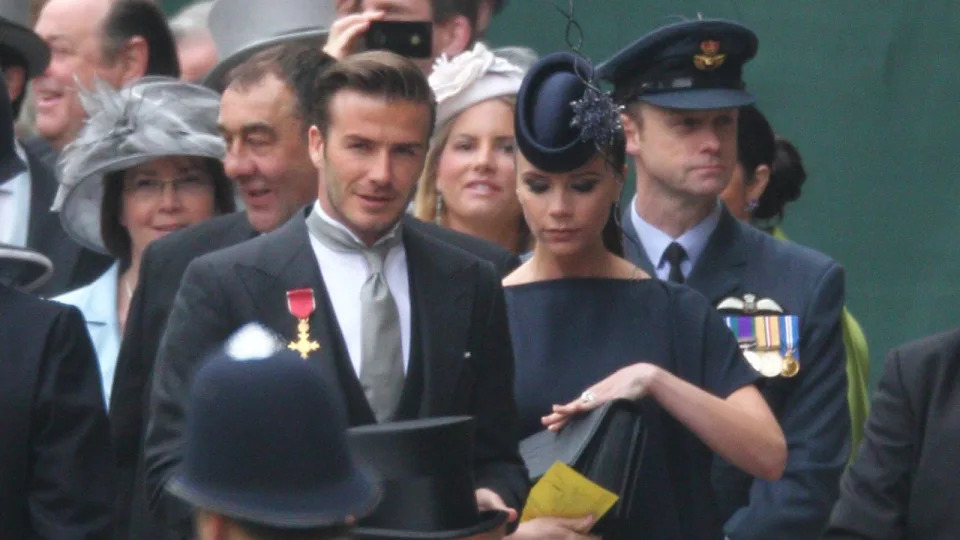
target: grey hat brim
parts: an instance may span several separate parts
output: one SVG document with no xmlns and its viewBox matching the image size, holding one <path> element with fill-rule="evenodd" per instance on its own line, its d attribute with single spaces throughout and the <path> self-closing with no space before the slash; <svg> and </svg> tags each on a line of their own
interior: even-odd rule
<svg viewBox="0 0 960 540">
<path fill-rule="evenodd" d="M 104 244 L 101 233 L 101 212 L 104 191 L 103 180 L 106 175 L 112 172 L 125 170 L 155 159 L 176 156 L 196 157 L 207 159 L 220 159 L 218 156 L 186 151 L 173 154 L 141 154 L 119 158 L 104 164 L 95 171 L 91 171 L 72 188 L 66 196 L 59 211 L 61 223 L 68 236 L 85 248 L 107 255 L 111 255 Z"/>
<path fill-rule="evenodd" d="M 693 90 L 644 95 L 637 98 L 638 101 L 651 104 L 666 109 L 693 110 L 708 110 L 713 109 L 736 108 L 752 104 L 756 101 L 755 96 L 745 90 L 727 89 L 696 89 Z"/>
<path fill-rule="evenodd" d="M 330 33 L 328 28 L 307 30 L 282 34 L 253 43 L 237 51 L 231 55 L 221 60 L 209 73 L 203 80 L 203 85 L 221 93 L 225 90 L 225 80 L 230 71 L 257 53 L 270 47 L 301 39 L 320 38 L 326 39 Z"/>
<path fill-rule="evenodd" d="M 0 17 L 0 43 L 13 49 L 23 56 L 26 61 L 26 79 L 31 79 L 42 73 L 48 66 L 51 54 L 48 46 L 42 38 L 31 30 L 6 18 Z"/>
<path fill-rule="evenodd" d="M 49 258 L 38 252 L 8 244 L 0 244 L 0 266 L 4 269 L 3 273 L 18 279 L 10 285 L 29 293 L 47 282 L 53 274 L 53 264 Z"/>
</svg>

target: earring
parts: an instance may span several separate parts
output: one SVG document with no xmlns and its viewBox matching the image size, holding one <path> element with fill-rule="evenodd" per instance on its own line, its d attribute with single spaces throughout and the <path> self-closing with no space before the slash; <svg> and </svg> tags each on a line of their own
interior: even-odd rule
<svg viewBox="0 0 960 540">
<path fill-rule="evenodd" d="M 747 202 L 744 209 L 748 213 L 753 213 L 757 209 L 759 205 L 759 201 L 755 198 L 750 198 Z"/>
<path fill-rule="evenodd" d="M 444 208 L 443 198 L 441 193 L 437 192 L 436 196 L 435 211 L 435 215 L 434 219 L 435 223 L 440 224 L 442 215 Z"/>
</svg>

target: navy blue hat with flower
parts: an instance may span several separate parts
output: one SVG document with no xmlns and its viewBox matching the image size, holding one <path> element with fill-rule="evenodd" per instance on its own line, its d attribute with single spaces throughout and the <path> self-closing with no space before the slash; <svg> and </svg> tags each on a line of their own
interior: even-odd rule
<svg viewBox="0 0 960 540">
<path fill-rule="evenodd" d="M 586 164 L 596 153 L 622 141 L 622 128 L 619 109 L 610 98 L 593 84 L 594 68 L 588 60 L 574 53 L 558 52 L 544 57 L 531 68 L 524 79 L 517 97 L 515 120 L 515 131 L 518 148 L 525 158 L 538 169 L 554 173 L 571 171 Z"/>
</svg>

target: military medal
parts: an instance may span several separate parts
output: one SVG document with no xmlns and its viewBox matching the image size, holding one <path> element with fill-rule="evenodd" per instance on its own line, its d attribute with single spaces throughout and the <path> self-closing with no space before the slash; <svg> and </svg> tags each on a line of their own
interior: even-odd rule
<svg viewBox="0 0 960 540">
<path fill-rule="evenodd" d="M 797 356 L 797 343 L 799 335 L 798 324 L 798 318 L 795 316 L 784 316 L 779 318 L 782 328 L 781 335 L 783 336 L 782 353 L 783 358 L 782 363 L 781 375 L 788 378 L 796 376 L 800 368 Z"/>
<path fill-rule="evenodd" d="M 316 305 L 313 290 L 308 288 L 287 291 L 287 304 L 289 312 L 298 319 L 297 330 L 297 340 L 288 343 L 288 349 L 299 353 L 302 359 L 307 359 L 310 353 L 320 349 L 320 344 L 316 341 L 310 339 L 309 316 L 314 312 Z"/>
</svg>

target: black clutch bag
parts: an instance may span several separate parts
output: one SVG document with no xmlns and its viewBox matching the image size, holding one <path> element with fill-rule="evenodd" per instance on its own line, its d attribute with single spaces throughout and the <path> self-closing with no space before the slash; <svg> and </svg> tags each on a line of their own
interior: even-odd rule
<svg viewBox="0 0 960 540">
<path fill-rule="evenodd" d="M 520 452 L 528 470 L 532 482 L 536 482 L 555 462 L 559 461 L 569 466 L 592 481 L 619 496 L 618 501 L 604 517 L 593 527 L 592 532 L 599 535 L 622 529 L 628 523 L 636 489 L 637 471 L 642 459 L 645 429 L 642 422 L 640 405 L 632 401 L 622 399 L 611 401 L 571 421 L 558 433 L 545 430 L 520 441 Z"/>
</svg>

